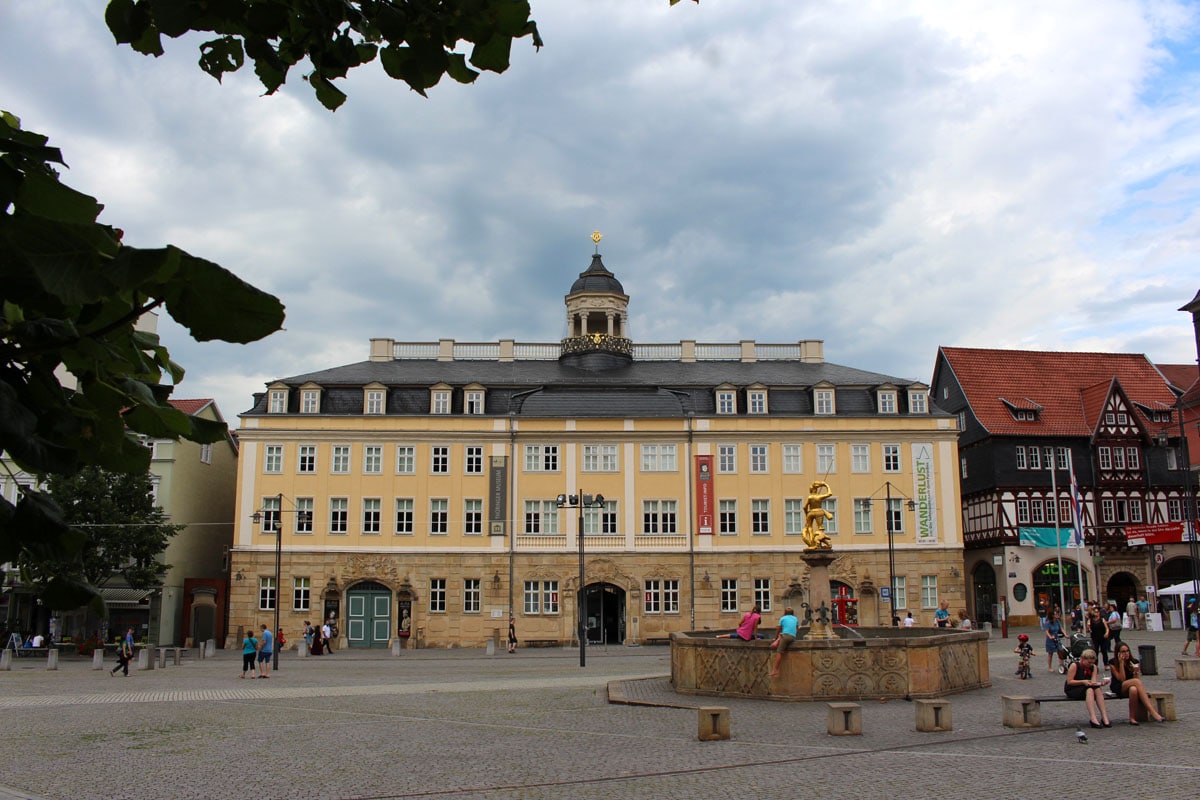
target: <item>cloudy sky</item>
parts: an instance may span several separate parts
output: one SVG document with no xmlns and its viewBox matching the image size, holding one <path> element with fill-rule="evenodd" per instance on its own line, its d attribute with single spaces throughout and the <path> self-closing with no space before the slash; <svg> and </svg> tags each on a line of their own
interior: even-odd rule
<svg viewBox="0 0 1200 800">
<path fill-rule="evenodd" d="M 188 374 L 176 397 L 214 397 L 232 422 L 270 379 L 365 360 L 371 336 L 408 341 L 557 341 L 566 329 L 563 296 L 592 253 L 591 231 L 601 230 L 603 259 L 630 293 L 632 336 L 640 342 L 824 339 L 828 361 L 928 381 L 938 345 L 1142 352 L 1163 363 L 1195 361 L 1190 318 L 1176 311 L 1199 290 L 1200 7 L 1167 0 L 1054 2 L 709 0 L 670 7 L 667 0 L 532 0 L 545 48 L 518 41 L 510 70 L 463 87 L 446 78 L 423 99 L 371 64 L 340 83 L 351 99 L 335 114 L 320 107 L 297 71 L 279 94 L 264 98 L 249 68 L 219 84 L 196 67 L 198 39 L 167 41 L 167 56 L 155 60 L 114 45 L 94 0 L 42 0 L 0 4 L 0 104 L 62 149 L 70 168 L 64 180 L 107 204 L 102 220 L 126 231 L 126 242 L 141 246 L 178 245 L 279 296 L 287 306 L 286 330 L 251 346 L 194 343 L 166 318 L 159 331 Z"/>
</svg>

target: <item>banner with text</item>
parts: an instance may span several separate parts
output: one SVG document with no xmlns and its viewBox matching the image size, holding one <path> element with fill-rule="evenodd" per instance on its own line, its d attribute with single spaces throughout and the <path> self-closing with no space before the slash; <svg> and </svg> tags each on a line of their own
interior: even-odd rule
<svg viewBox="0 0 1200 800">
<path fill-rule="evenodd" d="M 506 536 L 508 482 L 507 458 L 503 456 L 491 456 L 489 470 L 489 534 L 493 536 Z"/>
<path fill-rule="evenodd" d="M 697 534 L 714 534 L 714 512 L 713 455 L 696 455 L 695 459 L 696 501 Z"/>
<path fill-rule="evenodd" d="M 1074 527 L 1060 527 L 1022 526 L 1018 528 L 1019 542 L 1021 546 L 1049 548 L 1065 548 L 1078 546 L 1074 534 Z"/>
<path fill-rule="evenodd" d="M 1126 544 L 1130 546 L 1178 543 L 1184 541 L 1184 523 L 1182 521 L 1164 523 L 1129 525 L 1125 526 Z"/>
<path fill-rule="evenodd" d="M 932 443 L 913 443 L 912 448 L 913 482 L 913 496 L 916 506 L 916 542 L 929 544 L 937 542 L 937 516 L 935 486 L 935 475 Z"/>
</svg>

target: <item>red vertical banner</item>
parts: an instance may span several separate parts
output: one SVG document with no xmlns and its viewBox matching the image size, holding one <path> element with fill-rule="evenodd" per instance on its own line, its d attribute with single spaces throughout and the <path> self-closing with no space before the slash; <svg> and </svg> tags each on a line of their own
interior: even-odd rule
<svg viewBox="0 0 1200 800">
<path fill-rule="evenodd" d="M 714 534 L 714 522 L 713 455 L 696 455 L 695 459 L 696 497 L 696 508 L 697 530 L 698 534 Z"/>
</svg>

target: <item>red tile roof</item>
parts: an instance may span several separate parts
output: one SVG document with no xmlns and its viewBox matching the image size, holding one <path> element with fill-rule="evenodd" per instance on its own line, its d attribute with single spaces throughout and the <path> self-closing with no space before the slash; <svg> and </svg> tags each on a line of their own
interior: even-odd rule
<svg viewBox="0 0 1200 800">
<path fill-rule="evenodd" d="M 1053 436 L 1089 436 L 1094 432 L 1104 401 L 1117 383 L 1132 403 L 1167 411 L 1176 401 L 1167 381 L 1147 358 L 1139 354 L 1083 353 L 941 347 L 939 352 L 961 386 L 976 418 L 992 435 Z M 1017 421 L 1002 398 L 1036 404 L 1042 407 L 1035 422 Z M 1138 417 L 1144 428 L 1152 432 L 1168 426 L 1149 421 L 1139 408 Z"/>
<path fill-rule="evenodd" d="M 169 399 L 169 404 L 179 410 L 189 415 L 194 415 L 215 401 L 211 399 Z"/>
<path fill-rule="evenodd" d="M 1173 386 L 1184 391 L 1194 387 L 1200 374 L 1196 364 L 1155 364 L 1159 370 Z"/>
</svg>

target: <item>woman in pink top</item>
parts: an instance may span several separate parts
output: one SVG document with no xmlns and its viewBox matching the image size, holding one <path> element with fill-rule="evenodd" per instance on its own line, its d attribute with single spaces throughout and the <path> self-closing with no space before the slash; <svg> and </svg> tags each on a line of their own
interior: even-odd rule
<svg viewBox="0 0 1200 800">
<path fill-rule="evenodd" d="M 761 619 L 760 608 L 756 603 L 750 611 L 744 615 L 741 622 L 736 630 L 736 634 L 720 634 L 714 638 L 737 638 L 746 641 L 750 641 L 756 638 L 756 631 Z"/>
</svg>

